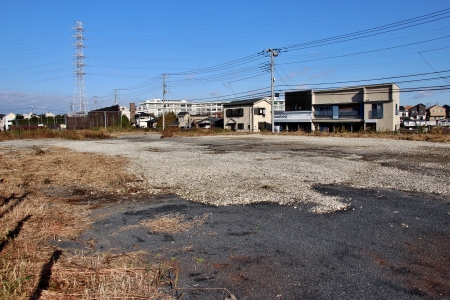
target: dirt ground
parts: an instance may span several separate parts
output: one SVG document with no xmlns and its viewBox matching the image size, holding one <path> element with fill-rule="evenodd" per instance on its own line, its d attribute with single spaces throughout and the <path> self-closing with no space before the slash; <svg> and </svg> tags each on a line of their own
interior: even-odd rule
<svg viewBox="0 0 450 300">
<path fill-rule="evenodd" d="M 41 191 L 48 197 L 57 197 L 76 207 L 88 207 L 92 226 L 77 238 L 51 240 L 51 244 L 67 255 L 81 253 L 131 253 L 142 251 L 148 253 L 144 265 L 163 260 L 175 262 L 180 266 L 176 285 L 171 287 L 171 294 L 182 299 L 450 299 L 450 198 L 432 193 L 391 190 L 382 188 L 357 188 L 342 184 L 315 184 L 314 188 L 319 194 L 345 198 L 350 209 L 321 215 L 311 212 L 308 205 L 294 206 L 283 206 L 271 203 L 262 203 L 247 205 L 213 206 L 188 201 L 169 192 L 157 195 L 149 195 L 130 188 L 124 193 L 105 192 L 94 196 L 91 187 L 87 183 L 79 186 L 55 187 L 51 185 L 44 186 Z M 296 151 L 302 155 L 325 157 L 349 157 L 355 150 L 342 147 L 322 147 L 312 144 L 301 144 L 261 142 L 256 139 L 253 143 L 236 140 L 205 144 L 211 152 L 219 153 L 238 149 L 245 152 Z M 437 156 L 430 152 L 405 154 L 393 158 L 387 153 L 383 155 L 366 152 L 364 160 L 377 160 L 386 165 L 401 170 L 414 170 L 417 162 L 450 164 L 450 152 L 444 152 Z M 421 168 L 421 172 L 450 178 L 450 168 L 437 169 L 425 164 Z M 176 143 L 199 143 L 195 138 L 172 138 Z M 129 144 L 140 139 L 135 137 L 125 138 Z"/>
</svg>

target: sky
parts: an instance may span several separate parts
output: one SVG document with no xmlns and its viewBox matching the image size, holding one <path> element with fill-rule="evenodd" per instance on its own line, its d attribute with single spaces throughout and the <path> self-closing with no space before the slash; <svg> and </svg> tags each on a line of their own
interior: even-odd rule
<svg viewBox="0 0 450 300">
<path fill-rule="evenodd" d="M 0 26 L 3 30 L 0 46 L 0 113 L 66 113 L 79 108 L 79 100 L 74 96 L 77 79 L 74 73 L 76 48 L 73 28 L 78 20 L 83 22 L 85 66 L 84 82 L 89 110 L 113 105 L 116 101 L 124 106 L 163 96 L 163 81 L 166 85 L 164 98 L 197 102 L 238 100 L 271 95 L 270 49 L 276 49 L 278 54 L 274 59 L 274 89 L 282 98 L 286 91 L 310 89 L 326 89 L 384 83 L 396 83 L 401 89 L 400 105 L 433 104 L 450 104 L 450 4 L 448 0 L 346 1 L 297 1 L 236 0 L 218 1 L 178 0 L 150 1 L 134 0 L 100 1 L 0 0 Z"/>
</svg>

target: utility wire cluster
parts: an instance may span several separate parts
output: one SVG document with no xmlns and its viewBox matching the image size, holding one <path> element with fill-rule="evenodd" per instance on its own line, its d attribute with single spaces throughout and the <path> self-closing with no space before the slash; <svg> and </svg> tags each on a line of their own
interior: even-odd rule
<svg viewBox="0 0 450 300">
<path fill-rule="evenodd" d="M 214 66 L 201 68 L 188 71 L 170 73 L 170 87 L 178 88 L 215 83 L 232 83 L 257 78 L 267 75 L 271 65 L 267 60 L 268 54 L 265 50 L 254 54 Z M 438 21 L 450 17 L 450 9 L 445 9 L 440 11 L 401 21 L 351 33 L 299 44 L 281 47 L 276 49 L 278 53 L 291 52 L 357 40 L 385 34 Z M 318 83 L 302 83 L 303 86 L 314 87 L 322 89 L 339 84 L 364 84 L 389 80 L 398 83 L 415 83 L 443 79 L 447 80 L 449 70 L 436 71 L 434 72 L 407 74 L 398 76 Z M 409 47 L 450 38 L 449 34 L 423 40 L 362 51 L 357 51 L 311 58 L 295 61 L 283 61 L 277 64 L 277 68 L 282 70 L 282 66 L 324 60 L 330 60 L 350 56 L 355 56 Z M 161 77 L 157 77 L 150 80 L 134 86 L 126 88 L 126 94 L 127 98 L 138 100 L 146 97 L 150 94 L 161 92 Z M 219 96 L 192 99 L 196 101 L 240 100 L 252 97 L 270 96 L 270 87 L 260 89 Z M 432 85 L 413 88 L 402 89 L 402 92 L 413 92 L 427 90 L 440 90 L 449 89 L 448 85 Z M 288 85 L 277 71 L 278 75 L 285 84 L 278 84 L 276 91 L 282 93 L 286 91 L 298 89 L 299 84 Z"/>
<path fill-rule="evenodd" d="M 307 63 L 326 61 L 335 61 L 340 58 L 370 55 L 381 55 L 391 51 L 397 51 L 419 47 L 423 47 L 416 53 L 424 58 L 421 54 L 435 49 L 422 49 L 432 43 L 449 41 L 448 27 L 435 29 L 426 36 L 412 41 L 399 42 L 412 37 L 404 36 L 397 37 L 394 45 L 384 45 L 382 40 L 369 44 L 365 41 L 376 36 L 384 37 L 389 34 L 403 31 L 409 28 L 420 27 L 450 18 L 450 8 L 432 13 L 380 26 L 322 39 L 280 47 L 276 49 L 282 56 L 277 58 L 275 71 L 283 84 L 277 84 L 276 92 L 281 93 L 306 87 L 317 89 L 325 89 L 338 85 L 359 85 L 389 80 L 396 83 L 415 84 L 422 82 L 433 82 L 428 86 L 423 86 L 411 88 L 402 88 L 401 92 L 412 92 L 428 90 L 442 90 L 449 89 L 448 84 L 440 85 L 435 83 L 444 80 L 448 83 L 448 77 L 449 70 L 439 70 L 430 66 L 434 72 L 425 72 L 386 77 L 379 77 L 354 80 L 341 80 L 318 83 L 313 81 L 296 82 L 284 71 L 285 67 L 303 66 Z M 259 84 L 260 88 L 244 91 L 235 91 L 231 87 L 232 93 L 219 96 L 206 96 L 189 100 L 196 101 L 227 101 L 270 96 L 269 75 L 270 66 L 267 50 L 262 51 L 220 64 L 186 71 L 173 71 L 167 70 L 168 78 L 167 84 L 170 89 L 178 90 L 205 85 L 216 84 L 222 86 L 225 82 L 229 85 L 240 82 L 254 81 L 263 82 Z M 140 101 L 162 93 L 162 75 L 158 75 L 132 86 L 118 87 L 95 100 L 101 103 L 111 103 L 116 100 L 118 90 L 119 99 L 125 99 L 129 101 Z M 44 37 L 39 37 L 34 41 L 23 40 L 9 41 L 17 44 L 18 50 L 10 59 L 20 59 L 24 56 L 20 52 L 28 48 L 30 42 L 46 41 L 45 46 L 37 47 L 33 55 L 38 56 L 48 54 L 49 47 L 56 52 L 71 52 L 71 47 L 54 47 L 63 35 L 58 32 Z M 350 41 L 362 43 L 361 50 L 354 51 L 349 48 L 324 52 L 314 57 L 310 54 L 303 54 L 299 57 L 303 50 L 312 49 L 338 44 L 347 45 Z M 44 72 L 33 72 L 34 69 L 70 61 L 70 56 L 67 61 L 57 60 L 27 68 L 27 74 L 19 78 L 1 81 L 8 84 L 21 82 Z M 130 59 L 152 61 L 149 59 L 120 57 L 116 61 L 126 61 Z M 66 71 L 66 68 L 56 68 L 46 71 L 48 73 Z M 8 75 L 24 72 L 23 68 L 9 71 Z M 41 83 L 42 80 L 33 80 L 23 85 Z M 55 80 L 65 76 L 55 76 L 45 80 Z M 372 44 L 383 44 L 377 47 Z M 283 76 L 277 71 L 283 71 Z M 440 47 L 444 49 L 449 47 Z"/>
</svg>

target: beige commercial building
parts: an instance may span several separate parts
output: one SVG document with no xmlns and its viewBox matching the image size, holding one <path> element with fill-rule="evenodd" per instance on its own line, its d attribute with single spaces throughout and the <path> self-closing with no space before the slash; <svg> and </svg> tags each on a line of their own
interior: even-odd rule
<svg viewBox="0 0 450 300">
<path fill-rule="evenodd" d="M 400 89 L 396 84 L 391 83 L 387 84 L 382 84 L 352 87 L 326 90 L 309 90 L 293 92 L 286 92 L 285 97 L 286 112 L 293 111 L 311 113 L 311 119 L 305 122 L 312 122 L 312 126 L 311 130 L 334 131 L 343 129 L 352 131 L 372 129 L 378 131 L 397 131 L 400 127 L 400 117 L 399 113 L 400 99 Z"/>
</svg>

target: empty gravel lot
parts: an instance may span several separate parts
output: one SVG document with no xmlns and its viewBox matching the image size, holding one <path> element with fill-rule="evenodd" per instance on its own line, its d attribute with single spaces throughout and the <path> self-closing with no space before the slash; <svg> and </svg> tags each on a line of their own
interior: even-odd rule
<svg viewBox="0 0 450 300">
<path fill-rule="evenodd" d="M 358 298 L 445 299 L 450 297 L 450 166 L 450 144 L 375 139 L 250 135 L 161 139 L 158 134 L 120 136 L 114 140 L 88 141 L 44 140 L 2 142 L 4 146 L 28 147 L 34 145 L 43 147 L 58 146 L 73 150 L 123 156 L 130 159 L 129 171 L 139 176 L 148 196 L 131 201 L 122 201 L 100 207 L 91 214 L 96 221 L 92 230 L 84 234 L 78 242 L 62 241 L 60 246 L 67 249 L 81 247 L 84 241 L 95 241 L 96 251 L 146 249 L 179 260 L 182 267 L 179 286 L 184 299 L 225 298 L 224 287 L 239 299 L 353 299 Z M 184 232 L 174 234 L 152 233 L 135 225 L 144 220 L 154 218 L 163 213 L 177 213 L 189 219 L 208 215 L 203 225 Z"/>
</svg>

